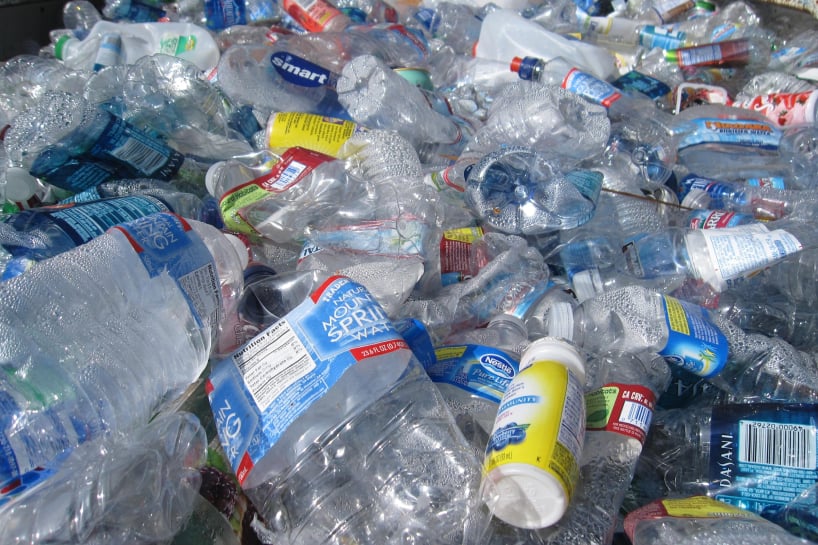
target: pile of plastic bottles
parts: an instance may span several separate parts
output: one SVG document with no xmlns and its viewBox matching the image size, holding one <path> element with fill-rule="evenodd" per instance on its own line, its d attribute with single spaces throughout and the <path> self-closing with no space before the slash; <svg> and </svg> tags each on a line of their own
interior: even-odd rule
<svg viewBox="0 0 818 545">
<path fill-rule="evenodd" d="M 0 65 L 0 543 L 441 545 L 790 544 L 818 541 L 818 15 L 813 4 L 788 5 L 800 28 L 773 27 L 754 4 L 703 0 L 421 0 L 105 0 L 100 10 L 85 0 L 70 0 L 48 46 Z"/>
</svg>

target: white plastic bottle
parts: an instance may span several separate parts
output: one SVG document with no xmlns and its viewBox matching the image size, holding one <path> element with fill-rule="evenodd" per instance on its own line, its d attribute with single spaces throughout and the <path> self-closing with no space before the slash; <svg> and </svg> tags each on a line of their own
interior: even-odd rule
<svg viewBox="0 0 818 545">
<path fill-rule="evenodd" d="M 585 360 L 575 346 L 563 340 L 546 337 L 533 342 L 522 355 L 519 372 L 506 389 L 500 405 L 486 452 L 485 473 L 481 494 L 493 515 L 507 523 L 520 528 L 537 529 L 551 526 L 559 521 L 565 512 L 577 485 L 585 431 L 585 405 L 583 394 L 585 379 Z"/>
<path fill-rule="evenodd" d="M 5 340 L 0 362 L 5 372 L 0 380 L 1 419 L 0 483 L 52 462 L 69 449 L 115 430 L 126 432 L 146 424 L 162 405 L 173 400 L 197 379 L 206 366 L 226 306 L 242 287 L 242 263 L 230 240 L 214 227 L 167 213 L 158 213 L 120 225 L 84 245 L 37 264 L 28 271 L 0 285 L 0 333 Z"/>
<path fill-rule="evenodd" d="M 478 41 L 474 51 L 476 56 L 508 62 L 515 57 L 538 57 L 547 61 L 556 57 L 568 59 L 579 68 L 603 80 L 607 80 L 616 74 L 616 66 L 614 56 L 604 48 L 578 40 L 569 39 L 547 29 L 535 22 L 527 19 L 514 10 L 500 9 L 491 12 L 484 18 Z"/>
<path fill-rule="evenodd" d="M 54 45 L 54 55 L 69 67 L 80 70 L 93 70 L 95 65 L 106 66 L 114 64 L 131 64 L 141 57 L 157 54 L 165 54 L 179 57 L 191 62 L 204 71 L 217 66 L 220 55 L 218 45 L 210 33 L 204 28 L 192 23 L 174 22 L 120 23 L 103 20 L 95 24 L 84 39 L 80 40 L 67 35 L 60 37 Z"/>
</svg>

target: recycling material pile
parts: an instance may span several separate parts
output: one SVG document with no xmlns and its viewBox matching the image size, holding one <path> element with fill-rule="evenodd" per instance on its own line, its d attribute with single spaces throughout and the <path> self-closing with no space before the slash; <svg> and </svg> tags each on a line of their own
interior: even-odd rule
<svg viewBox="0 0 818 545">
<path fill-rule="evenodd" d="M 677 0 L 428 1 L 376 0 L 107 0 L 100 5 L 70 0 L 46 47 L 0 63 L 0 471 L 0 543 L 449 545 L 520 544 L 803 544 L 818 540 L 818 14 L 815 5 Z"/>
</svg>

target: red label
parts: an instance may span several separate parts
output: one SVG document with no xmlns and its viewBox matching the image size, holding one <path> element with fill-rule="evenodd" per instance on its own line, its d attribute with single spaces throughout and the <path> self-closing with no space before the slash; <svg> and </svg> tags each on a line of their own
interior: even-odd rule
<svg viewBox="0 0 818 545">
<path fill-rule="evenodd" d="M 236 474 L 238 480 L 240 485 L 243 485 L 247 477 L 254 466 L 253 462 L 249 454 L 250 453 L 245 452 L 238 467 Z"/>
<path fill-rule="evenodd" d="M 644 443 L 652 418 L 655 405 L 655 395 L 650 389 L 640 385 L 630 384 L 610 383 L 586 397 L 588 415 L 587 430 L 609 431 L 637 439 L 640 443 Z"/>
<path fill-rule="evenodd" d="M 353 349 L 350 352 L 356 361 L 359 361 L 371 357 L 378 356 L 404 349 L 409 349 L 408 345 L 404 340 L 399 339 L 395 340 L 386 341 Z"/>
<path fill-rule="evenodd" d="M 633 540 L 633 536 L 636 525 L 641 521 L 665 517 L 668 513 L 661 501 L 654 501 L 629 513 L 624 520 L 624 530 L 629 539 Z"/>
<path fill-rule="evenodd" d="M 280 160 L 272 168 L 270 172 L 251 181 L 267 191 L 279 193 L 284 192 L 305 178 L 316 168 L 325 162 L 334 161 L 334 157 L 315 151 L 299 147 L 294 147 L 286 150 L 282 155 Z"/>
<path fill-rule="evenodd" d="M 757 96 L 745 101 L 735 103 L 731 105 L 759 112 L 780 126 L 804 123 L 810 123 L 814 122 L 816 97 L 818 90 L 799 93 L 775 93 Z"/>
</svg>

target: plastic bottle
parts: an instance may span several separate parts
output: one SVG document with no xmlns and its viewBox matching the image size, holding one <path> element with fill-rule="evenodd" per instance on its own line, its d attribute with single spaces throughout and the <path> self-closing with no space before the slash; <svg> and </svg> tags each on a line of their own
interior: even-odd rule
<svg viewBox="0 0 818 545">
<path fill-rule="evenodd" d="M 642 478 L 657 482 L 662 496 L 679 496 L 702 495 L 763 515 L 790 502 L 815 481 L 815 470 L 811 463 L 811 456 L 815 449 L 815 406 L 810 404 L 762 403 L 700 403 L 692 407 L 659 410 L 655 413 L 653 428 L 645 446 L 638 470 Z M 772 495 L 767 490 L 776 490 Z"/>
<path fill-rule="evenodd" d="M 103 9 L 103 13 L 107 19 L 122 23 L 142 23 L 157 22 L 165 18 L 170 17 L 173 12 L 170 8 L 170 3 L 165 3 L 155 0 L 106 0 Z"/>
<path fill-rule="evenodd" d="M 696 67 L 742 68 L 753 72 L 763 70 L 770 63 L 770 50 L 769 43 L 756 38 L 741 38 L 734 40 L 728 40 L 699 45 L 682 47 L 665 51 L 665 57 L 666 61 L 678 64 L 681 68 Z"/>
<path fill-rule="evenodd" d="M 466 180 L 465 197 L 468 204 L 488 226 L 506 233 L 527 235 L 540 234 L 550 231 L 573 228 L 586 222 L 593 215 L 602 185 L 602 174 L 598 172 L 577 170 L 564 172 L 544 155 L 529 148 L 511 146 L 484 156 L 469 172 Z"/>
<path fill-rule="evenodd" d="M 432 36 L 443 41 L 457 53 L 471 55 L 479 38 L 483 15 L 467 4 L 442 1 L 437 3 L 434 9 L 424 8 L 415 14 L 415 18 L 421 20 Z"/>
<path fill-rule="evenodd" d="M 490 12 L 484 19 L 475 51 L 475 56 L 485 57 L 506 62 L 515 57 L 531 56 L 549 60 L 555 57 L 570 59 L 576 66 L 600 79 L 607 80 L 615 74 L 616 69 L 613 56 L 604 48 L 577 40 L 572 40 L 550 31 L 537 23 L 527 19 L 515 11 L 507 9 L 500 9 Z"/>
<path fill-rule="evenodd" d="M 532 529 L 546 528 L 558 522 L 564 514 L 575 492 L 579 475 L 579 463 L 583 450 L 586 416 L 583 395 L 586 374 L 584 357 L 567 341 L 550 338 L 543 338 L 530 344 L 521 355 L 519 372 L 507 387 L 502 398 L 487 447 L 481 496 L 492 515 L 516 527 Z"/>
<path fill-rule="evenodd" d="M 61 37 L 54 45 L 54 55 L 69 67 L 80 70 L 92 70 L 95 63 L 107 66 L 113 64 L 131 64 L 141 57 L 160 53 L 179 57 L 191 62 L 203 70 L 208 70 L 218 64 L 220 53 L 217 45 L 211 34 L 206 29 L 191 23 L 173 22 L 120 23 L 108 21 L 99 21 L 82 41 L 69 36 Z M 104 39 L 108 36 L 116 36 L 121 43 L 121 50 L 112 49 L 111 53 L 118 57 L 118 62 L 99 62 L 98 55 Z"/>
<path fill-rule="evenodd" d="M 204 10 L 206 23 L 206 27 L 211 30 L 217 32 L 235 25 L 243 25 L 247 23 L 245 0 L 204 0 Z"/>
<path fill-rule="evenodd" d="M 285 0 L 282 5 L 286 12 L 305 28 L 309 32 L 327 32 L 342 31 L 352 23 L 350 19 L 334 5 L 326 0 Z"/>
<path fill-rule="evenodd" d="M 612 47 L 621 46 L 639 46 L 647 48 L 678 49 L 685 45 L 686 36 L 684 32 L 680 32 L 649 22 L 631 19 L 621 16 L 610 15 L 606 17 L 594 16 L 578 12 L 579 26 L 583 33 L 583 39 L 595 44 Z"/>
<path fill-rule="evenodd" d="M 112 179 L 123 178 L 153 178 L 167 180 L 177 175 L 185 162 L 185 157 L 161 141 L 114 115 L 89 103 L 80 96 L 62 92 L 46 92 L 35 108 L 16 117 L 12 127 L 5 133 L 4 144 L 11 163 L 15 166 L 7 170 L 7 176 L 38 177 L 53 185 L 74 192 L 81 191 Z"/>
<path fill-rule="evenodd" d="M 436 360 L 425 369 L 446 400 L 460 429 L 473 447 L 478 457 L 484 453 L 497 413 L 500 401 L 508 385 L 518 372 L 521 354 L 528 344 L 528 333 L 523 322 L 518 318 L 504 313 L 496 316 L 484 327 L 456 332 L 446 337 L 435 348 Z"/>
<path fill-rule="evenodd" d="M 447 406 L 415 356 L 364 287 L 343 277 L 331 277 L 288 313 L 232 355 L 214 366 L 207 387 L 218 433 L 241 484 L 266 521 L 281 521 L 270 528 L 277 542 L 308 543 L 330 539 L 388 543 L 411 528 L 413 538 L 430 544 L 459 542 L 480 477 L 479 461 L 457 428 Z M 257 371 L 280 383 L 270 391 L 252 377 Z M 241 405 L 247 412 L 242 417 L 234 410 Z M 281 423 L 274 428 L 268 425 L 272 417 Z M 284 414 L 277 408 L 283 406 L 291 408 Z M 274 346 L 289 346 L 277 351 Z"/>
<path fill-rule="evenodd" d="M 200 200 L 193 195 L 167 190 L 162 192 L 156 191 L 151 194 L 125 196 L 68 205 L 59 205 L 35 208 L 0 217 L 0 265 L 3 281 L 24 271 L 38 261 L 51 257 L 85 243 L 102 234 L 115 225 L 159 212 L 173 212 L 191 219 L 202 219 L 200 213 L 204 211 Z"/>
<path fill-rule="evenodd" d="M 96 23 L 102 20 L 102 15 L 92 3 L 87 0 L 70 0 L 64 4 L 62 19 L 65 28 L 72 30 L 75 37 L 81 40 L 85 38 Z"/>
<path fill-rule="evenodd" d="M 71 448 L 115 431 L 127 432 L 145 424 L 163 404 L 171 402 L 198 378 L 218 337 L 221 324 L 241 288 L 242 263 L 231 240 L 212 226 L 161 212 L 117 226 L 84 245 L 44 261 L 24 273 L 0 285 L 4 303 L 0 323 L 8 343 L 2 357 L 5 373 L 0 386 L 5 399 L 2 437 L 5 455 L 0 459 L 0 481 L 5 482 L 40 466 L 46 466 Z M 54 319 L 42 320 L 44 311 Z"/>
<path fill-rule="evenodd" d="M 162 415 L 131 434 L 114 433 L 107 437 L 85 443 L 73 450 L 57 468 L 51 467 L 42 471 L 50 474 L 37 485 L 6 496 L 7 502 L 0 506 L 0 537 L 4 543 L 69 542 L 77 543 L 116 542 L 144 543 L 170 540 L 186 523 L 192 512 L 201 480 L 198 469 L 204 464 L 207 446 L 206 434 L 197 417 L 189 412 L 174 412 Z"/>
<path fill-rule="evenodd" d="M 809 541 L 795 537 L 779 526 L 749 511 L 705 497 L 693 497 L 666 499 L 653 502 L 628 515 L 625 522 L 626 533 L 634 545 L 669 545 L 686 540 L 696 539 L 696 543 L 728 545 L 752 545 L 756 544 L 787 545 L 808 545 Z"/>
</svg>

